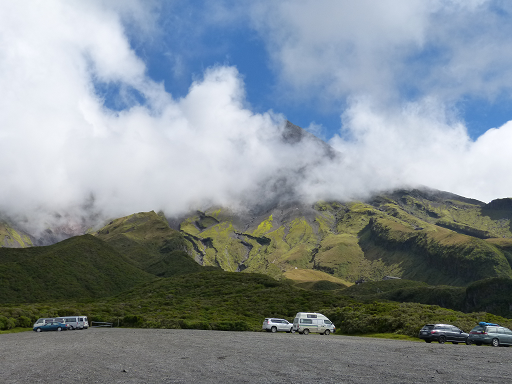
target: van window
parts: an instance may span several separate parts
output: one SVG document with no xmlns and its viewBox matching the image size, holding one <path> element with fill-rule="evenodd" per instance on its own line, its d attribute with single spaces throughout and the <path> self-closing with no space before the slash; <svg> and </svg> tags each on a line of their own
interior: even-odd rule
<svg viewBox="0 0 512 384">
<path fill-rule="evenodd" d="M 327 320 L 324 320 L 324 323 L 330 325 L 332 324 L 331 321 Z"/>
<path fill-rule="evenodd" d="M 300 319 L 300 322 L 303 324 L 313 324 L 313 321 L 310 319 Z"/>
<path fill-rule="evenodd" d="M 317 315 L 315 314 L 307 314 L 307 318 L 317 318 Z"/>
</svg>

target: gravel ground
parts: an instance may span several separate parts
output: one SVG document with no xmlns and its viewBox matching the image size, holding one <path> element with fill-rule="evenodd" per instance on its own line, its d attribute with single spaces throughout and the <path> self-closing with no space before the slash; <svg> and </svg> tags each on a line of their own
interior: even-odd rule
<svg viewBox="0 0 512 384">
<path fill-rule="evenodd" d="M 196 330 L 113 329 L 104 328 L 73 331 L 39 333 L 33 332 L 0 335 L 0 383 L 270 383 L 423 383 L 427 382 L 446 383 L 497 383 L 512 382 L 512 348 L 499 348 L 389 340 L 340 336 L 304 335 L 280 333 L 200 331 Z"/>
</svg>

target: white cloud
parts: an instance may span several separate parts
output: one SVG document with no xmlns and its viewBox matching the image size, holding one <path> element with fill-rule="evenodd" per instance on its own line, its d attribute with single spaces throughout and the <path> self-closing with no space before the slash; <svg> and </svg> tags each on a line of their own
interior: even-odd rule
<svg viewBox="0 0 512 384">
<path fill-rule="evenodd" d="M 496 70 L 508 79 L 508 57 L 504 54 L 501 68 L 492 48 L 484 48 L 489 57 L 471 61 L 464 58 L 465 48 L 483 46 L 487 38 L 458 47 L 463 36 L 441 46 L 450 52 L 446 67 L 436 66 L 416 83 L 423 96 L 412 102 L 400 102 L 397 89 L 414 75 L 403 71 L 410 54 L 442 37 L 443 27 L 434 22 L 432 14 L 444 12 L 443 3 L 433 2 L 369 2 L 295 2 L 281 1 L 271 8 L 259 2 L 258 28 L 268 27 L 266 38 L 284 82 L 294 88 L 318 92 L 315 97 L 348 98 L 348 109 L 341 112 L 345 131 L 330 143 L 344 155 L 330 160 L 316 141 L 305 140 L 297 145 L 284 144 L 280 136 L 284 118 L 272 112 L 257 114 L 248 109 L 242 77 L 234 67 L 219 66 L 207 69 L 203 77 L 192 84 L 187 95 L 178 101 L 147 76 L 145 63 L 131 48 L 127 35 L 138 29 L 150 37 L 163 32 L 152 30 L 153 9 L 140 8 L 142 3 L 133 1 L 121 12 L 119 3 L 47 1 L 44 7 L 29 6 L 22 2 L 0 3 L 0 178 L 0 211 L 15 214 L 41 215 L 41 221 L 49 220 L 48 213 L 60 212 L 78 216 L 84 214 L 84 204 L 93 197 L 95 209 L 112 216 L 161 208 L 172 215 L 206 204 L 239 205 L 249 200 L 255 202 L 267 201 L 292 190 L 308 201 L 320 198 L 353 198 L 381 189 L 420 184 L 486 200 L 510 194 L 511 183 L 505 177 L 511 158 L 506 146 L 512 138 L 510 124 L 488 132 L 473 143 L 468 137 L 464 125 L 455 118 L 447 101 L 467 92 L 496 92 L 511 85 L 484 81 L 484 75 Z M 126 108 L 118 112 L 108 109 L 96 91 L 99 85 L 124 91 Z M 438 78 L 452 81 L 454 87 L 446 88 Z M 458 5 L 463 13 L 474 12 L 466 5 Z M 469 82 L 472 72 L 479 76 Z M 432 35 L 435 26 L 442 30 Z M 139 103 L 137 94 L 146 101 Z"/>
<path fill-rule="evenodd" d="M 208 203 L 231 205 L 247 200 L 258 201 L 272 196 L 261 194 L 269 180 L 289 176 L 321 154 L 305 155 L 302 146 L 283 146 L 279 134 L 284 122 L 282 117 L 271 113 L 255 114 L 245 108 L 245 93 L 242 79 L 235 68 L 221 66 L 208 69 L 202 78 L 191 85 L 188 95 L 177 101 L 145 75 L 145 65 L 129 46 L 120 18 L 110 9 L 104 9 L 100 3 L 52 2 L 50 6 L 26 12 L 24 4 L 0 6 L 0 38 L 4 47 L 0 61 L 0 82 L 2 93 L 0 100 L 0 175 L 4 186 L 0 191 L 0 210 L 9 214 L 27 214 L 32 218 L 38 211 L 45 220 L 54 220 L 47 213 L 62 213 L 83 214 L 82 205 L 93 197 L 95 209 L 112 216 L 155 209 L 165 209 L 167 213 L 174 214 Z M 107 109 L 95 90 L 99 83 L 139 92 L 146 100 L 145 104 L 131 103 L 128 108 L 118 112 Z"/>
<path fill-rule="evenodd" d="M 509 94 L 512 89 L 512 42 L 510 38 L 512 27 L 508 14 L 512 9 L 507 3 L 494 1 L 384 0 L 380 1 L 364 0 L 360 1 L 308 0 L 284 1 L 260 1 L 251 9 L 254 26 L 264 38 L 276 69 L 280 74 L 283 86 L 289 86 L 300 97 L 324 100 L 349 96 L 371 95 L 382 99 L 408 96 L 412 92 L 422 97 L 432 95 L 452 100 L 467 94 L 483 94 L 490 97 L 503 90 Z"/>
</svg>

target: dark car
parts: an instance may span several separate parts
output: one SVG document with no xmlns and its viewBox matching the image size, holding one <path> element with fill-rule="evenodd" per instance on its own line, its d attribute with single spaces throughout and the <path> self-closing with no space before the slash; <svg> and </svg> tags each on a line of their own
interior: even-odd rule
<svg viewBox="0 0 512 384">
<path fill-rule="evenodd" d="M 427 324 L 420 330 L 419 334 L 419 338 L 424 340 L 428 343 L 431 343 L 432 341 L 436 341 L 443 345 L 446 342 L 451 342 L 455 344 L 468 342 L 467 341 L 469 335 L 462 330 L 453 325 L 445 324 Z"/>
<path fill-rule="evenodd" d="M 474 344 L 479 345 L 486 344 L 491 345 L 495 347 L 502 346 L 507 346 L 512 345 L 512 332 L 510 329 L 506 328 L 494 323 L 480 322 L 476 327 L 471 330 L 468 339 L 468 344 Z"/>
<path fill-rule="evenodd" d="M 68 330 L 69 326 L 65 324 L 60 322 L 53 321 L 51 322 L 47 322 L 46 324 L 42 325 L 34 326 L 33 330 L 37 332 L 48 331 L 59 331 Z"/>
</svg>

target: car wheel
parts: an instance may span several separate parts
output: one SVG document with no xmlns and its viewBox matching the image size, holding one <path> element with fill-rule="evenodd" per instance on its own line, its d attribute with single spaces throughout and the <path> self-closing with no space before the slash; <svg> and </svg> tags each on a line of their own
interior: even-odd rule
<svg viewBox="0 0 512 384">
<path fill-rule="evenodd" d="M 295 333 L 294 328 L 293 330 L 293 326 L 290 330 L 290 333 Z"/>
<path fill-rule="evenodd" d="M 492 339 L 492 346 L 495 347 L 499 347 L 500 344 L 498 339 L 497 338 L 493 338 L 495 339 Z"/>
<path fill-rule="evenodd" d="M 426 343 L 431 343 L 431 340 L 425 340 Z"/>
<path fill-rule="evenodd" d="M 440 344 L 444 344 L 446 341 L 446 337 L 444 336 L 440 336 L 438 340 L 438 341 Z"/>
<path fill-rule="evenodd" d="M 467 345 L 472 345 L 472 341 L 468 339 L 467 338 L 465 342 L 466 344 Z"/>
<path fill-rule="evenodd" d="M 41 328 L 37 328 L 36 330 L 37 332 L 41 332 L 42 331 Z"/>
<path fill-rule="evenodd" d="M 324 335 L 329 335 L 330 333 L 329 329 L 328 331 L 327 329 L 324 333 Z"/>
<path fill-rule="evenodd" d="M 60 327 L 56 329 L 58 330 L 56 331 L 62 331 L 62 328 Z"/>
<path fill-rule="evenodd" d="M 277 331 L 277 329 L 275 326 L 271 328 L 271 332 L 274 333 L 278 332 Z"/>
<path fill-rule="evenodd" d="M 303 333 L 304 335 L 308 335 L 309 334 L 309 330 L 308 329 L 304 329 Z"/>
</svg>

